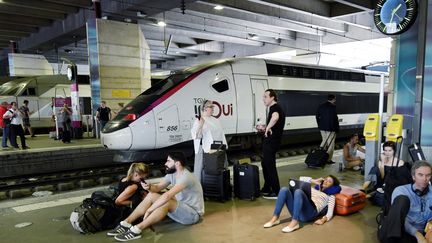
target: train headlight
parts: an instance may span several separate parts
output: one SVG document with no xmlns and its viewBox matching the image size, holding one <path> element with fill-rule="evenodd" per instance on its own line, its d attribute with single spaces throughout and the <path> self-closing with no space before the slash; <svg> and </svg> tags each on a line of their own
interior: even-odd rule
<svg viewBox="0 0 432 243">
<path fill-rule="evenodd" d="M 124 121 L 133 121 L 137 119 L 137 115 L 132 113 L 130 114 L 128 114 L 125 116 L 123 118 Z"/>
</svg>

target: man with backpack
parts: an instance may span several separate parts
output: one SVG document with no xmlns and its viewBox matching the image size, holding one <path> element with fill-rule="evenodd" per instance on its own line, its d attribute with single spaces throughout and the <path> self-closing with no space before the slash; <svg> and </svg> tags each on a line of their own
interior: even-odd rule
<svg viewBox="0 0 432 243">
<path fill-rule="evenodd" d="M 428 222 L 432 220 L 432 189 L 430 184 L 430 180 L 432 175 L 432 166 L 426 161 L 417 161 L 412 167 L 411 172 L 414 183 L 400 186 L 393 191 L 392 198 L 392 203 L 388 214 L 383 220 L 378 230 L 378 236 L 380 241 L 384 243 L 405 242 L 430 242 L 431 239 L 426 240 L 425 235 L 425 227 Z"/>
<path fill-rule="evenodd" d="M 203 193 L 200 182 L 196 178 L 189 170 L 185 168 L 186 162 L 184 155 L 180 152 L 173 152 L 168 155 L 167 162 L 165 163 L 166 169 L 166 175 L 160 183 L 156 184 L 148 184 L 142 181 L 141 186 L 150 192 L 145 198 L 129 216 L 124 220 L 113 230 L 107 233 L 108 236 L 115 236 L 116 241 L 127 241 L 141 238 L 141 231 L 150 227 L 163 219 L 167 216 L 175 221 L 184 225 L 191 225 L 197 223 L 204 214 L 204 204 Z M 170 184 L 174 186 L 170 190 L 162 194 L 159 194 L 160 191 L 168 187 Z M 133 226 L 132 223 L 143 216 L 143 222 Z"/>
</svg>

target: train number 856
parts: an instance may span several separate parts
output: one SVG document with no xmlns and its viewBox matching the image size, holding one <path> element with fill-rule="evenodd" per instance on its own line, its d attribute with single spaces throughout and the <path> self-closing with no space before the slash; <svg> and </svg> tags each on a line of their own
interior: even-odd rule
<svg viewBox="0 0 432 243">
<path fill-rule="evenodd" d="M 178 126 L 168 126 L 167 129 L 167 131 L 177 131 L 178 130 Z"/>
</svg>

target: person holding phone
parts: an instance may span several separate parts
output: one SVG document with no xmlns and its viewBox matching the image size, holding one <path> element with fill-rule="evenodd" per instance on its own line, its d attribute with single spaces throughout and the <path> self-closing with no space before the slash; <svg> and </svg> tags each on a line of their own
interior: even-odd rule
<svg viewBox="0 0 432 243">
<path fill-rule="evenodd" d="M 198 223 L 204 214 L 204 201 L 202 187 L 195 177 L 186 167 L 187 162 L 183 153 L 179 152 L 170 152 L 167 157 L 165 168 L 166 176 L 157 184 L 153 184 L 141 183 L 144 189 L 148 190 L 149 194 L 145 198 L 129 216 L 118 224 L 116 228 L 111 231 L 107 232 L 107 236 L 113 236 L 118 241 L 126 241 L 135 240 L 141 238 L 142 231 L 161 221 L 167 216 L 173 220 L 183 225 L 190 225 Z M 161 193 L 162 190 L 166 189 L 170 184 L 172 188 L 162 194 Z M 142 222 L 134 225 L 134 222 L 142 217 Z"/>
<path fill-rule="evenodd" d="M 127 176 L 121 179 L 118 185 L 119 193 L 115 201 L 115 204 L 121 206 L 125 206 L 130 209 L 130 212 L 143 200 L 146 194 L 145 189 L 140 185 L 140 181 L 145 183 L 144 178 L 147 178 L 149 174 L 149 167 L 143 163 L 132 163 L 128 169 Z"/>
<path fill-rule="evenodd" d="M 313 179 L 309 178 L 309 182 L 315 185 L 315 186 L 311 188 L 311 198 L 308 199 L 304 191 L 300 189 L 296 189 L 293 193 L 286 187 L 281 188 L 278 195 L 273 215 L 270 221 L 264 224 L 263 228 L 269 228 L 280 224 L 279 217 L 285 204 L 292 218 L 288 225 L 282 229 L 282 232 L 287 233 L 294 231 L 300 228 L 300 222 L 307 222 L 315 219 L 327 209 L 326 213 L 323 217 L 316 220 L 313 224 L 322 225 L 332 219 L 336 200 L 334 194 L 339 193 L 341 189 L 339 180 L 334 175 L 329 175 L 324 178 Z"/>
<path fill-rule="evenodd" d="M 194 140 L 195 159 L 194 162 L 194 174 L 201 183 L 201 172 L 203 168 L 203 152 L 208 153 L 211 148 L 211 144 L 215 141 L 221 141 L 227 147 L 227 143 L 224 132 L 222 126 L 220 122 L 217 118 L 213 117 L 214 107 L 212 100 L 204 100 L 204 101 L 201 107 L 201 116 L 197 116 L 197 118 L 195 121 L 191 130 L 192 139 Z"/>
</svg>

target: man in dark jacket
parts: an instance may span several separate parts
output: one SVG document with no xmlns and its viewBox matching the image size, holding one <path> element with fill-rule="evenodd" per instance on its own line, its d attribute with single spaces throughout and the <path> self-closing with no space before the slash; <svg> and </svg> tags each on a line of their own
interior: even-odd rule
<svg viewBox="0 0 432 243">
<path fill-rule="evenodd" d="M 329 94 L 326 102 L 320 105 L 317 111 L 316 115 L 316 119 L 318 126 L 321 133 L 322 139 L 321 147 L 327 147 L 327 153 L 329 154 L 328 163 L 333 164 L 332 158 L 334 150 L 336 134 L 339 130 L 339 122 L 336 110 L 336 96 L 332 94 Z"/>
</svg>

